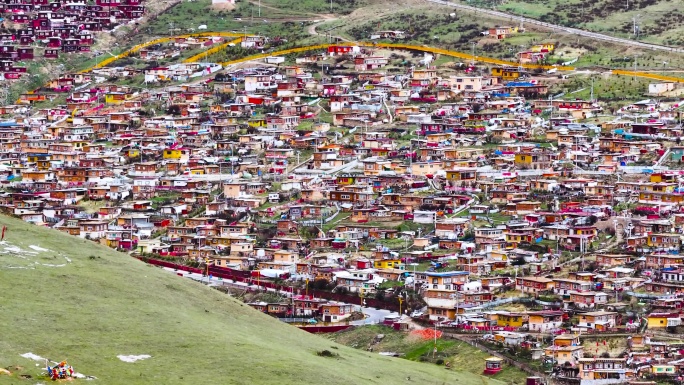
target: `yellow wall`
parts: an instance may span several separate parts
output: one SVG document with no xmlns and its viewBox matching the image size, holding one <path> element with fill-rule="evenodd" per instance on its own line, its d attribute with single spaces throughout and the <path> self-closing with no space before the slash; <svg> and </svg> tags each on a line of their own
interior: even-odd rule
<svg viewBox="0 0 684 385">
<path fill-rule="evenodd" d="M 110 104 L 120 104 L 124 102 L 127 98 L 125 97 L 122 99 L 117 100 L 115 98 L 115 94 L 106 94 L 105 97 L 105 103 Z M 116 95 L 116 96 L 120 96 L 121 95 Z"/>
<path fill-rule="evenodd" d="M 667 319 L 663 317 L 648 317 L 648 328 L 663 328 L 667 326 Z"/>
<path fill-rule="evenodd" d="M 179 150 L 164 150 L 163 154 L 163 158 L 166 159 L 180 159 L 181 157 L 181 151 Z"/>
<path fill-rule="evenodd" d="M 523 316 L 521 315 L 514 316 L 502 315 L 501 314 L 498 316 L 497 323 L 498 326 L 502 326 L 519 327 L 523 326 Z"/>
<path fill-rule="evenodd" d="M 402 262 L 398 259 L 396 260 L 388 259 L 386 260 L 380 260 L 374 261 L 374 268 L 379 269 L 383 269 L 398 268 L 401 263 Z"/>
<path fill-rule="evenodd" d="M 523 154 L 516 154 L 515 157 L 515 163 L 527 164 L 531 164 L 532 162 L 532 157 L 531 155 Z"/>
</svg>

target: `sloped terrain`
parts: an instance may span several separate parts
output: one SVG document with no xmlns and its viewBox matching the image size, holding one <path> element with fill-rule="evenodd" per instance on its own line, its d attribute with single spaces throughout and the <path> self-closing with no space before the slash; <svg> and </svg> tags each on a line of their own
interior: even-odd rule
<svg viewBox="0 0 684 385">
<path fill-rule="evenodd" d="M 98 378 L 87 383 L 116 384 L 405 384 L 467 384 L 500 383 L 475 375 L 449 372 L 437 366 L 381 356 L 349 348 L 281 323 L 215 290 L 146 265 L 128 256 L 80 239 L 2 216 L 0 225 L 8 228 L 5 240 L 0 246 L 0 330 L 0 367 L 13 371 L 11 376 L 0 374 L 0 384 L 32 384 L 45 382 L 41 374 L 44 363 L 20 356 L 29 352 L 54 361 L 66 360 L 80 373 Z M 117 355 L 150 355 L 150 358 L 132 363 L 121 361 Z M 325 350 L 331 354 L 318 355 Z"/>
</svg>

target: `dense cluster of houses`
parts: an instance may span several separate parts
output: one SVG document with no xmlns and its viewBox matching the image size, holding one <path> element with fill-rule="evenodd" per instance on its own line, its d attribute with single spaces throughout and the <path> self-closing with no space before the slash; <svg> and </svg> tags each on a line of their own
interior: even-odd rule
<svg viewBox="0 0 684 385">
<path fill-rule="evenodd" d="M 329 47 L 325 53 L 299 57 L 293 65 L 268 57 L 264 63 L 216 74 L 222 67 L 211 64 L 180 64 L 141 70 L 104 68 L 89 74 L 67 74 L 53 80 L 48 87 L 68 90 L 66 106 L 41 107 L 53 94 L 46 92 L 21 95 L 21 104 L 0 107 L 3 115 L 13 117 L 0 122 L 0 176 L 4 188 L 0 206 L 9 215 L 123 250 L 252 272 L 260 278 L 325 281 L 338 292 L 370 297 L 414 289 L 425 300 L 427 320 L 469 328 L 500 331 L 493 337 L 510 345 L 527 341 L 521 333 L 573 333 L 676 328 L 681 322 L 684 257 L 679 256 L 684 225 L 680 162 L 684 152 L 679 104 L 645 100 L 624 106 L 609 119 L 593 120 L 604 112 L 600 101 L 548 99 L 543 74 L 535 76 L 520 68 L 500 67 L 443 74 L 439 68 L 417 65 L 390 71 L 391 60 L 381 52 L 343 45 Z M 677 367 L 679 356 L 636 351 L 626 358 L 584 358 L 581 347 L 557 337 L 550 355 L 565 358 L 580 379 L 629 379 L 628 365 L 651 358 L 651 369 Z M 249 305 L 272 315 L 319 316 L 330 322 L 344 321 L 351 313 L 351 305 L 298 295 L 287 303 L 254 303 Z M 511 312 L 496 310 L 512 290 L 540 301 L 547 310 Z M 109 6 L 106 19 L 141 7 L 134 3 L 111 4 L 77 6 L 97 24 L 101 15 L 91 7 Z M 142 75 L 147 83 L 174 81 L 162 88 L 122 86 L 105 79 Z M 631 294 L 649 302 L 649 312 L 627 319 L 623 315 Z M 327 68 L 322 74 L 308 66 L 330 57 L 341 58 L 342 69 Z M 56 8 L 48 18 L 48 26 L 63 7 Z M 646 351 L 660 345 L 643 341 Z M 533 49 L 546 53 L 554 48 L 541 46 Z M 138 54 L 156 56 L 151 48 Z M 177 44 L 205 44 L 184 40 Z"/>
<path fill-rule="evenodd" d="M 97 32 L 111 30 L 118 25 L 125 24 L 143 16 L 146 10 L 142 0 L 98 0 L 92 4 L 81 2 L 37 0 L 20 1 L 7 1 L 0 4 L 0 13 L 3 17 L 0 33 L 0 70 L 6 79 L 17 79 L 27 72 L 25 67 L 16 64 L 40 57 L 55 60 L 61 54 L 90 52 Z"/>
</svg>

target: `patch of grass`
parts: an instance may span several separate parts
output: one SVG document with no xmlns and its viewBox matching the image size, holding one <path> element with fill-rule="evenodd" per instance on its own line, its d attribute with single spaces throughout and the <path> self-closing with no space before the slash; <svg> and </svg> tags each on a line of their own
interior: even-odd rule
<svg viewBox="0 0 684 385">
<path fill-rule="evenodd" d="M 382 289 L 399 288 L 404 287 L 404 282 L 395 281 L 387 280 L 389 281 L 385 281 L 379 285 L 379 288 Z"/>
<path fill-rule="evenodd" d="M 404 359 L 411 361 L 423 361 L 442 366 L 448 363 L 450 367 L 449 371 L 461 376 L 478 376 L 483 383 L 499 380 L 512 384 L 525 384 L 527 376 L 525 372 L 511 366 L 505 366 L 502 371 L 491 377 L 480 376 L 484 368 L 484 359 L 491 355 L 458 340 L 446 339 L 438 339 L 436 344 L 437 352 L 433 355 L 435 344 L 433 340 L 427 341 L 417 339 L 409 334 L 381 326 L 365 326 L 344 331 L 330 336 L 336 342 L 360 349 L 367 349 L 373 342 L 377 335 L 381 334 L 384 336 L 380 342 L 373 345 L 373 352 L 394 352 L 402 354 Z"/>
<path fill-rule="evenodd" d="M 78 206 L 79 206 L 83 207 L 86 212 L 89 213 L 94 213 L 99 212 L 100 209 L 108 204 L 108 202 L 104 200 L 97 201 L 93 200 L 82 200 L 78 202 Z"/>
<path fill-rule="evenodd" d="M 336 215 L 334 219 L 329 222 L 325 223 L 323 226 L 323 230 L 327 232 L 328 231 L 332 229 L 351 216 L 351 212 L 341 212 Z"/>
<path fill-rule="evenodd" d="M 589 99 L 591 95 L 592 80 L 593 81 L 594 97 L 607 102 L 621 102 L 625 100 L 638 100 L 643 99 L 648 90 L 648 84 L 653 82 L 652 80 L 639 78 L 635 78 L 624 76 L 595 77 L 585 76 L 574 76 L 567 81 L 558 84 L 551 89 L 550 93 L 553 94 L 564 92 L 566 93 L 561 97 L 567 100 L 584 99 Z"/>
<path fill-rule="evenodd" d="M 7 217 L 0 217 L 0 224 L 8 227 L 5 241 L 26 251 L 31 244 L 51 250 L 46 256 L 62 255 L 72 259 L 64 268 L 35 265 L 33 269 L 7 269 L 22 259 L 11 253 L 0 254 L 0 290 L 3 294 L 0 322 L 5 332 L 0 340 L 0 367 L 22 366 L 12 377 L 0 376 L 0 385 L 19 383 L 18 375 L 29 375 L 41 382 L 41 365 L 19 355 L 29 352 L 55 360 L 68 359 L 78 372 L 97 377 L 102 384 L 198 384 L 203 383 L 318 384 L 324 376 L 328 384 L 404 384 L 409 375 L 413 383 L 430 384 L 452 383 L 458 380 L 460 384 L 473 385 L 482 383 L 479 377 L 448 372 L 433 365 L 423 365 L 348 348 L 282 323 L 256 311 L 219 291 L 148 265 L 105 247 L 51 230 L 38 227 Z M 115 356 L 150 354 L 151 358 L 131 364 L 121 361 Z M 318 357 L 316 351 L 333 350 L 340 358 Z"/>
<path fill-rule="evenodd" d="M 488 8 L 495 8 L 519 15 L 545 21 L 551 23 L 590 30 L 630 39 L 635 38 L 633 34 L 633 17 L 638 17 L 641 32 L 639 40 L 669 45 L 681 45 L 683 41 L 681 35 L 684 30 L 681 23 L 684 19 L 684 13 L 680 10 L 672 7 L 672 2 L 668 0 L 639 0 L 627 2 L 619 2 L 608 0 L 600 0 L 589 3 L 577 0 L 565 1 L 552 0 L 508 1 L 504 3 L 494 2 L 490 0 L 472 0 L 467 4 Z"/>
<path fill-rule="evenodd" d="M 262 15 L 264 11 L 264 7 L 270 7 L 268 11 L 275 12 L 274 8 L 288 16 L 296 15 L 303 16 L 319 16 L 322 14 L 348 14 L 359 8 L 369 4 L 370 0 L 337 0 L 333 1 L 325 0 L 261 0 L 262 10 Z"/>
</svg>

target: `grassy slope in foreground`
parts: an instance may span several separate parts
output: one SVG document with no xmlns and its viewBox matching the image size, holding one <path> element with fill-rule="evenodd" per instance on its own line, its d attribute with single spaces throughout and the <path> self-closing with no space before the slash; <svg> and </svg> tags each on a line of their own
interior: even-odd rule
<svg viewBox="0 0 684 385">
<path fill-rule="evenodd" d="M 64 267 L 38 266 L 34 269 L 7 269 L 28 262 L 8 252 L 0 253 L 0 320 L 2 333 L 0 340 L 0 367 L 26 367 L 11 377 L 0 375 L 0 384 L 35 383 L 41 369 L 20 354 L 30 352 L 55 360 L 68 359 L 78 372 L 98 377 L 97 382 L 103 384 L 320 384 L 402 384 L 406 383 L 435 384 L 451 383 L 466 384 L 501 383 L 473 375 L 455 374 L 438 367 L 354 350 L 283 324 L 215 290 L 144 264 L 120 253 L 55 231 L 40 228 L 0 215 L 0 224 L 8 227 L 8 244 L 29 251 L 32 244 L 52 251 L 23 256 L 43 264 L 61 264 L 66 254 L 73 262 Z M 152 358 L 134 363 L 121 362 L 116 356 L 150 354 Z M 326 349 L 338 353 L 340 358 L 318 357 L 315 352 Z M 22 373 L 33 375 L 33 380 L 21 380 L 16 376 Z M 0 245 L 3 252 L 8 245 Z"/>
</svg>

